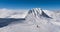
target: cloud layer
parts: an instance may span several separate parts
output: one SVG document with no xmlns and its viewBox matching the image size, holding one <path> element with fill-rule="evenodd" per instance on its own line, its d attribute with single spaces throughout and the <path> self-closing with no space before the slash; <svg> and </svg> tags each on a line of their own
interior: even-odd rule
<svg viewBox="0 0 60 32">
<path fill-rule="evenodd" d="M 10 9 L 2 8 L 4 9 L 0 9 L 0 18 L 24 18 L 25 17 L 28 10 L 21 9 L 13 10 L 15 9 Z"/>
</svg>

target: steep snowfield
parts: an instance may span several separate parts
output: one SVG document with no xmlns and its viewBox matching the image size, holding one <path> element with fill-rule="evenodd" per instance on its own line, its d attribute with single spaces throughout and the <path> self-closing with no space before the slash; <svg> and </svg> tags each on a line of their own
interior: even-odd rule
<svg viewBox="0 0 60 32">
<path fill-rule="evenodd" d="M 32 9 L 27 12 L 25 13 L 27 14 L 23 13 L 26 15 L 21 16 L 20 14 L 21 12 L 20 13 L 16 12 L 17 13 L 13 12 L 15 13 L 12 12 L 11 14 L 12 15 L 8 14 L 10 16 L 7 17 L 3 17 L 6 18 L 19 18 L 20 15 L 20 19 L 22 16 L 22 18 L 26 19 L 22 21 L 24 22 L 20 22 L 20 20 L 18 21 L 13 22 L 10 24 L 1 28 L 0 27 L 0 32 L 60 32 L 60 19 L 59 21 L 60 17 L 60 11 L 59 13 L 57 12 L 52 11 L 44 10 L 40 8 L 34 8 Z M 24 16 L 26 17 L 24 18 L 23 16 Z M 15 15 L 16 15 L 16 16 L 15 17 Z M 17 22 L 18 22 L 18 23 L 17 24 Z"/>
</svg>

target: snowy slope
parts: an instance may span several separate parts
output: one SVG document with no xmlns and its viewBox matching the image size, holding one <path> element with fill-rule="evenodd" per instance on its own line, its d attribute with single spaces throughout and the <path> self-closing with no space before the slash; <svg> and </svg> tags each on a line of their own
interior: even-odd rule
<svg viewBox="0 0 60 32">
<path fill-rule="evenodd" d="M 25 20 L 22 21 L 24 22 L 20 22 L 20 19 L 19 21 L 15 21 L 14 23 L 14 21 L 10 24 L 1 28 L 0 27 L 0 32 L 60 32 L 60 19 L 59 21 L 60 17 L 60 11 L 59 13 L 57 12 L 52 11 L 44 10 L 40 8 L 34 8 L 30 10 L 29 10 L 25 16 L 24 20 L 25 18 Z M 18 14 L 11 14 L 13 15 L 6 18 L 15 18 L 15 17 L 19 18 L 19 16 L 20 16 L 18 12 L 16 13 Z M 15 16 L 16 15 L 18 16 Z M 24 16 L 24 15 L 23 14 L 23 16 Z M 18 23 L 17 24 L 17 22 L 18 22 Z"/>
</svg>

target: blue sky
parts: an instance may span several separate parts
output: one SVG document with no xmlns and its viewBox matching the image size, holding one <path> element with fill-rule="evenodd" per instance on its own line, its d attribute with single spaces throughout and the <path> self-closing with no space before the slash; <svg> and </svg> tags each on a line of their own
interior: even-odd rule
<svg viewBox="0 0 60 32">
<path fill-rule="evenodd" d="M 4 8 L 11 9 L 28 9 L 35 8 L 39 8 L 51 10 L 60 10 L 60 0 L 0 0 L 0 8 Z"/>
</svg>

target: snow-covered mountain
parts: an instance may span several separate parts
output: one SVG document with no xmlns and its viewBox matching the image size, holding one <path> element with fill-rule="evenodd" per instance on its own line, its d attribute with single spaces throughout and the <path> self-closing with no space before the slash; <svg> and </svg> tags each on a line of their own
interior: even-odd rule
<svg viewBox="0 0 60 32">
<path fill-rule="evenodd" d="M 24 11 L 23 15 L 19 13 L 22 13 L 20 12 L 16 12 L 12 13 L 14 12 L 7 14 L 9 15 L 2 18 L 0 18 L 0 26 L 4 25 L 6 26 L 4 26 L 0 28 L 0 32 L 60 32 L 60 19 L 59 21 L 60 17 L 60 12 L 53 11 L 45 10 L 44 10 L 40 8 L 35 8 L 31 9 L 27 12 L 25 13 Z M 5 25 L 6 23 L 9 25 Z M 23 18 L 23 16 L 24 16 L 24 17 Z M 4 23 L 5 23 L 5 24 L 4 24 Z"/>
<path fill-rule="evenodd" d="M 45 18 L 53 18 L 51 17 L 47 14 L 40 8 L 35 8 L 31 10 L 30 9 L 27 16 L 25 17 L 29 17 L 29 15 L 37 18 L 37 17 L 40 18 L 44 17 Z"/>
</svg>

